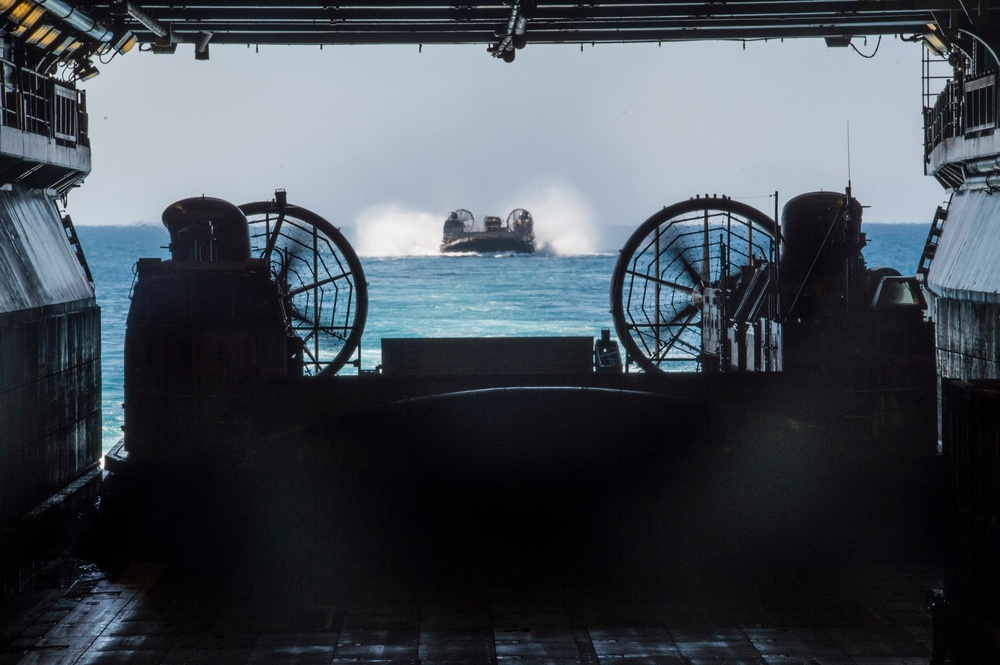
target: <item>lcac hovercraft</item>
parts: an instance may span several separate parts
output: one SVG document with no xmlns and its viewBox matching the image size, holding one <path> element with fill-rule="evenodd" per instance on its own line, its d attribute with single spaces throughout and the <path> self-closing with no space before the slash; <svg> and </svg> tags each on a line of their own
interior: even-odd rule
<svg viewBox="0 0 1000 665">
<path fill-rule="evenodd" d="M 861 229 L 862 205 L 847 193 L 819 191 L 795 196 L 784 205 L 780 226 L 763 211 L 725 197 L 695 198 L 663 208 L 640 225 L 622 249 L 612 277 L 611 305 L 616 331 L 626 350 L 626 365 L 654 375 L 673 370 L 741 374 L 778 371 L 809 388 L 799 391 L 800 412 L 816 414 L 823 426 L 841 432 L 844 438 L 865 444 L 910 441 L 925 453 L 936 444 L 934 421 L 935 383 L 933 325 L 926 317 L 927 305 L 916 277 L 907 277 L 890 268 L 868 268 L 862 252 L 868 240 Z"/>
<path fill-rule="evenodd" d="M 139 259 L 125 337 L 125 437 L 106 457 L 106 468 L 116 472 L 127 466 L 157 468 L 186 461 L 221 459 L 232 453 L 235 441 L 245 438 L 244 428 L 252 394 L 263 382 L 285 378 L 334 374 L 349 362 L 359 347 L 367 312 L 367 287 L 360 261 L 341 233 L 321 216 L 287 202 L 284 190 L 277 190 L 274 200 L 236 205 L 214 197 L 187 198 L 168 206 L 161 217 L 170 234 L 170 260 Z"/>
</svg>

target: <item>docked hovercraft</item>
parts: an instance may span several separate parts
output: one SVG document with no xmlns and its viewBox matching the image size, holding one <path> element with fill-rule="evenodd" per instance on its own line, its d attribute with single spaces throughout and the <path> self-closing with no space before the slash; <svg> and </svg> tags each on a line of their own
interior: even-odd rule
<svg viewBox="0 0 1000 665">
<path fill-rule="evenodd" d="M 477 230 L 474 217 L 468 210 L 461 209 L 451 212 L 444 224 L 441 252 L 451 252 L 495 253 L 499 252 L 532 253 L 536 250 L 532 216 L 527 210 L 519 208 L 512 211 L 504 223 L 496 216 L 486 216 L 483 221 L 483 227 Z"/>
</svg>

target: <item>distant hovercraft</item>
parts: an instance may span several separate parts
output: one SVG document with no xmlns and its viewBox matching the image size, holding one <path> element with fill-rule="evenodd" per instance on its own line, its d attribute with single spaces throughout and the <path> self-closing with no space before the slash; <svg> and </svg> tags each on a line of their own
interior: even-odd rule
<svg viewBox="0 0 1000 665">
<path fill-rule="evenodd" d="M 460 209 L 450 213 L 444 224 L 441 252 L 459 252 L 492 253 L 502 252 L 531 253 L 535 252 L 535 241 L 532 216 L 527 210 L 519 208 L 512 211 L 508 216 L 504 224 L 499 217 L 485 216 L 482 229 L 476 229 L 474 216 L 468 210 Z"/>
</svg>

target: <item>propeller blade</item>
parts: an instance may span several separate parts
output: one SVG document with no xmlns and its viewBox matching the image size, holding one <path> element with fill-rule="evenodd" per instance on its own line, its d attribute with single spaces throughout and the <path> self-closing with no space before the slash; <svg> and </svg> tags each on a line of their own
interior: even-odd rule
<svg viewBox="0 0 1000 665">
<path fill-rule="evenodd" d="M 664 325 L 669 326 L 673 326 L 683 322 L 686 325 L 689 319 L 694 316 L 701 309 L 693 302 L 676 313 L 672 319 Z"/>
<path fill-rule="evenodd" d="M 665 247 L 664 251 L 671 259 L 671 264 L 678 262 L 683 270 L 683 274 L 688 278 L 693 287 L 703 282 L 701 272 L 696 269 L 687 256 L 689 246 L 682 241 L 682 236 L 675 226 L 671 225 L 665 229 L 665 232 L 661 233 L 661 246 Z"/>
<path fill-rule="evenodd" d="M 687 258 L 686 254 L 681 254 L 678 258 L 685 270 L 688 277 L 691 279 L 697 278 L 696 284 L 704 283 L 701 274 Z"/>
<path fill-rule="evenodd" d="M 687 310 L 693 309 L 686 317 L 667 342 L 660 347 L 661 352 L 656 354 L 653 360 L 658 362 L 664 360 L 669 352 L 677 346 L 683 346 L 693 353 L 700 353 L 701 349 L 697 348 L 682 338 L 681 336 L 688 328 L 698 313 L 699 309 L 692 304 Z M 681 317 L 677 316 L 674 321 L 680 321 Z"/>
<path fill-rule="evenodd" d="M 695 293 L 695 289 L 693 287 L 687 286 L 651 275 L 637 272 L 633 270 L 627 270 L 625 273 L 652 282 L 689 295 Z"/>
<path fill-rule="evenodd" d="M 289 263 L 304 261 L 303 257 L 312 254 L 313 239 L 311 234 L 300 226 L 288 219 L 282 229 L 282 237 L 279 241 L 288 257 Z"/>
<path fill-rule="evenodd" d="M 295 297 L 294 296 L 312 289 L 327 285 L 337 280 L 345 278 L 349 276 L 349 273 L 344 272 L 335 276 L 330 276 L 324 279 L 289 290 L 289 296 Z"/>
</svg>

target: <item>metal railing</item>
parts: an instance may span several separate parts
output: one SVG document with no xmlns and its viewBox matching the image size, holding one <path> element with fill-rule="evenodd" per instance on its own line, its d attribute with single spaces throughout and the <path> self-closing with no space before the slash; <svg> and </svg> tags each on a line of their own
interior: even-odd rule
<svg viewBox="0 0 1000 665">
<path fill-rule="evenodd" d="M 46 137 L 63 145 L 90 147 L 87 130 L 86 100 L 84 91 L 78 90 L 72 85 L 28 69 L 18 67 L 8 60 L 0 60 L 0 126 L 15 128 L 22 131 Z"/>
<path fill-rule="evenodd" d="M 924 75 L 924 101 L 925 157 L 929 158 L 932 151 L 946 139 L 979 136 L 990 133 L 1000 126 L 1000 107 L 998 103 L 996 71 L 947 81 L 935 99 L 928 91 L 939 76 L 932 76 L 925 60 Z"/>
<path fill-rule="evenodd" d="M 994 72 L 971 79 L 967 79 L 963 87 L 962 110 L 963 134 L 976 133 L 994 129 L 997 125 L 996 75 Z"/>
<path fill-rule="evenodd" d="M 927 156 L 938 145 L 947 139 L 962 136 L 962 98 L 959 92 L 959 86 L 955 81 L 949 81 L 931 107 L 925 107 L 925 148 Z"/>
</svg>

